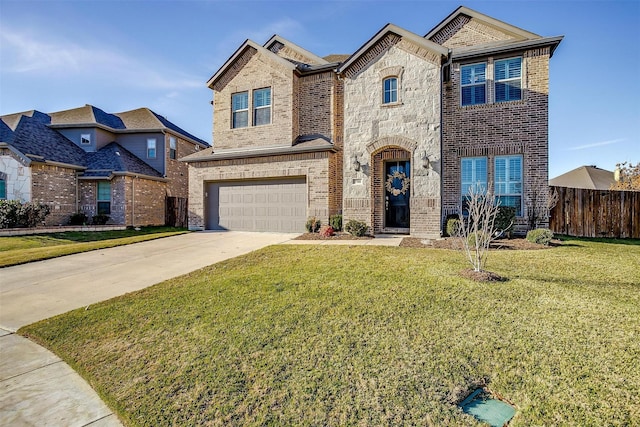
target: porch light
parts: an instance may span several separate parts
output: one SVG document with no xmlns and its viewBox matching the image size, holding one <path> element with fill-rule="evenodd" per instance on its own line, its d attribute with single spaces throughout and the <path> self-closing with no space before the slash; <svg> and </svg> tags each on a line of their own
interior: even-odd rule
<svg viewBox="0 0 640 427">
<path fill-rule="evenodd" d="M 426 152 L 423 152 L 422 158 L 421 159 L 423 168 L 428 170 L 430 168 L 431 164 L 430 165 L 430 160 Z"/>
<path fill-rule="evenodd" d="M 361 166 L 361 165 L 357 158 L 357 155 L 354 154 L 352 160 L 353 169 L 356 171 L 359 171 Z"/>
</svg>

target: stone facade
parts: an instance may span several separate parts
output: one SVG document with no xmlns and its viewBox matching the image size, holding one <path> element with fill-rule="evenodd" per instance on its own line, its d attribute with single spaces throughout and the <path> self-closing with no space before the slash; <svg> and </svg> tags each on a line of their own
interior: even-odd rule
<svg viewBox="0 0 640 427">
<path fill-rule="evenodd" d="M 400 158 L 411 161 L 411 177 L 410 194 L 411 212 L 410 233 L 415 236 L 432 237 L 439 236 L 440 196 L 440 172 L 438 166 L 427 169 L 422 168 L 424 155 L 428 157 L 432 165 L 439 165 L 440 155 L 440 65 L 429 55 L 417 55 L 401 45 L 401 40 L 396 38 L 396 43 L 378 54 L 374 62 L 368 64 L 356 73 L 346 70 L 352 77 L 345 79 L 344 108 L 346 112 L 344 122 L 344 140 L 343 212 L 344 220 L 357 219 L 366 222 L 376 234 L 385 230 L 383 189 L 386 178 L 381 170 L 385 162 Z M 383 79 L 389 76 L 398 76 L 398 103 L 382 104 Z M 355 157 L 362 166 L 357 172 L 352 166 Z M 385 37 L 384 42 L 389 43 Z"/>
<path fill-rule="evenodd" d="M 31 184 L 32 180 L 31 175 L 31 169 L 19 158 L 14 155 L 7 149 L 0 149 L 0 173 L 2 173 L 6 183 L 6 198 L 9 200 L 19 200 L 23 202 L 27 202 L 31 200 Z"/>
</svg>

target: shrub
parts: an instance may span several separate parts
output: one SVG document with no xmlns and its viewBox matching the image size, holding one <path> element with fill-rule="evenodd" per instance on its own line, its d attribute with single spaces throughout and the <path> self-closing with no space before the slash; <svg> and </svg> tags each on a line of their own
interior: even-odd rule
<svg viewBox="0 0 640 427">
<path fill-rule="evenodd" d="M 102 214 L 96 214 L 98 215 L 94 215 L 92 219 L 92 224 L 95 225 L 105 225 L 110 218 L 108 215 Z"/>
<path fill-rule="evenodd" d="M 342 215 L 338 214 L 336 215 L 331 215 L 329 221 L 329 225 L 336 231 L 341 231 L 342 229 Z"/>
<path fill-rule="evenodd" d="M 526 239 L 531 242 L 548 246 L 553 238 L 553 233 L 550 229 L 541 228 L 529 231 L 526 236 Z"/>
<path fill-rule="evenodd" d="M 355 220 L 349 220 L 345 226 L 345 231 L 357 237 L 361 237 L 365 235 L 369 227 L 364 222 Z"/>
<path fill-rule="evenodd" d="M 516 208 L 509 206 L 498 206 L 498 212 L 495 219 L 495 226 L 496 230 L 506 237 L 511 238 L 511 231 L 515 222 L 516 214 Z"/>
<path fill-rule="evenodd" d="M 0 228 L 13 228 L 17 226 L 18 220 L 18 211 L 21 204 L 18 200 L 0 200 Z"/>
<path fill-rule="evenodd" d="M 12 228 L 17 227 L 30 228 L 35 227 L 41 224 L 49 214 L 50 210 L 49 206 L 38 202 L 30 202 L 24 203 L 14 200 L 4 200 L 0 202 L 0 227 L 5 228 Z"/>
<path fill-rule="evenodd" d="M 87 215 L 79 212 L 72 215 L 71 216 L 69 222 L 70 225 L 84 225 L 87 223 L 88 219 Z"/>
<path fill-rule="evenodd" d="M 447 236 L 455 236 L 459 234 L 460 221 L 458 215 L 450 215 L 448 216 L 447 216 L 445 233 L 446 232 Z"/>
<path fill-rule="evenodd" d="M 309 217 L 305 225 L 306 230 L 310 233 L 315 233 L 318 231 L 321 226 L 321 221 L 315 217 Z"/>
<path fill-rule="evenodd" d="M 322 226 L 319 231 L 319 235 L 322 237 L 329 237 L 335 235 L 333 227 L 329 225 L 325 225 L 327 226 Z"/>
</svg>

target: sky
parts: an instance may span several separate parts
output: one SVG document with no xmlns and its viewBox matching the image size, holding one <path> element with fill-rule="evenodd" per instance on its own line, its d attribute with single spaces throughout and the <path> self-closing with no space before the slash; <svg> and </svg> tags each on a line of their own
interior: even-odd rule
<svg viewBox="0 0 640 427">
<path fill-rule="evenodd" d="M 389 22 L 423 36 L 461 5 L 543 36 L 565 35 L 550 62 L 549 173 L 550 179 L 585 164 L 612 170 L 621 162 L 640 163 L 640 1 L 415 1 L 316 1 L 122 0 L 64 1 L 0 0 L 0 115 L 35 109 L 46 113 L 79 107 L 90 104 L 112 113 L 147 107 L 205 141 L 212 142 L 212 92 L 205 83 L 247 38 L 262 45 L 275 33 L 320 56 L 337 53 L 351 54 Z"/>
</svg>

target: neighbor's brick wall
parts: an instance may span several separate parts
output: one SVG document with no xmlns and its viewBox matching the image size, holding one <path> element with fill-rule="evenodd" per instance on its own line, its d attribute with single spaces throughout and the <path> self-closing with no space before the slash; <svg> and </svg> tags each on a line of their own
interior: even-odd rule
<svg viewBox="0 0 640 427">
<path fill-rule="evenodd" d="M 217 149 L 282 145 L 290 144 L 297 135 L 292 133 L 294 129 L 293 116 L 293 104 L 294 78 L 292 70 L 270 58 L 254 50 L 249 50 L 227 74 L 214 86 L 214 144 Z M 253 89 L 271 87 L 272 105 L 271 110 L 271 124 L 259 126 L 252 126 L 252 101 Z M 249 93 L 249 126 L 245 128 L 232 129 L 231 94 L 245 91 Z"/>
<path fill-rule="evenodd" d="M 293 177 L 302 176 L 306 177 L 308 189 L 307 210 L 307 216 L 317 216 L 325 225 L 328 221 L 330 209 L 329 186 L 329 152 L 319 152 L 317 153 L 308 153 L 243 159 L 206 161 L 189 164 L 190 193 L 189 198 L 189 229 L 195 230 L 204 229 L 206 222 L 204 189 L 206 182 L 219 181 Z"/>
<path fill-rule="evenodd" d="M 188 198 L 188 165 L 184 162 L 179 161 L 179 159 L 193 153 L 197 152 L 195 145 L 181 138 L 177 135 L 167 133 L 165 136 L 166 177 L 170 181 L 166 184 L 167 192 L 167 196 L 184 198 Z M 176 137 L 176 160 L 170 159 L 170 136 Z"/>
<path fill-rule="evenodd" d="M 76 212 L 76 195 L 77 183 L 75 170 L 67 168 L 39 163 L 33 162 L 31 166 L 32 190 L 31 202 L 40 202 L 49 205 L 51 210 L 50 214 L 46 219 L 46 225 L 67 225 L 72 214 Z"/>
<path fill-rule="evenodd" d="M 494 176 L 494 157 L 501 155 L 523 155 L 523 217 L 518 219 L 517 231 L 522 232 L 526 229 L 527 202 L 533 185 L 547 186 L 548 176 L 548 106 L 549 48 L 544 48 L 523 52 L 523 100 L 511 102 L 460 107 L 460 63 L 454 63 L 452 67 L 452 81 L 444 89 L 443 125 L 443 221 L 447 214 L 458 212 L 460 207 L 461 190 L 460 164 L 461 158 L 486 156 L 488 169 L 487 183 L 492 188 Z M 487 96 L 490 101 L 494 98 L 491 79 L 487 81 Z M 493 76 L 493 58 L 488 58 L 487 76 Z"/>
<path fill-rule="evenodd" d="M 352 218 L 364 221 L 376 232 L 383 231 L 384 204 L 376 201 L 376 195 L 382 194 L 382 173 L 377 180 L 374 171 L 383 169 L 384 161 L 393 159 L 398 147 L 406 151 L 403 157 L 411 160 L 411 201 L 410 234 L 420 237 L 438 237 L 440 233 L 439 220 L 440 192 L 440 57 L 405 40 L 387 37 L 381 40 L 381 46 L 372 47 L 374 62 L 368 65 L 359 61 L 346 71 L 344 87 L 344 136 L 343 214 L 345 222 Z M 399 103 L 392 105 L 382 105 L 382 80 L 390 75 L 399 75 Z M 435 167 L 429 171 L 422 168 L 422 156 L 426 153 Z M 362 166 L 358 172 L 353 169 L 352 160 L 356 155 Z"/>
</svg>

